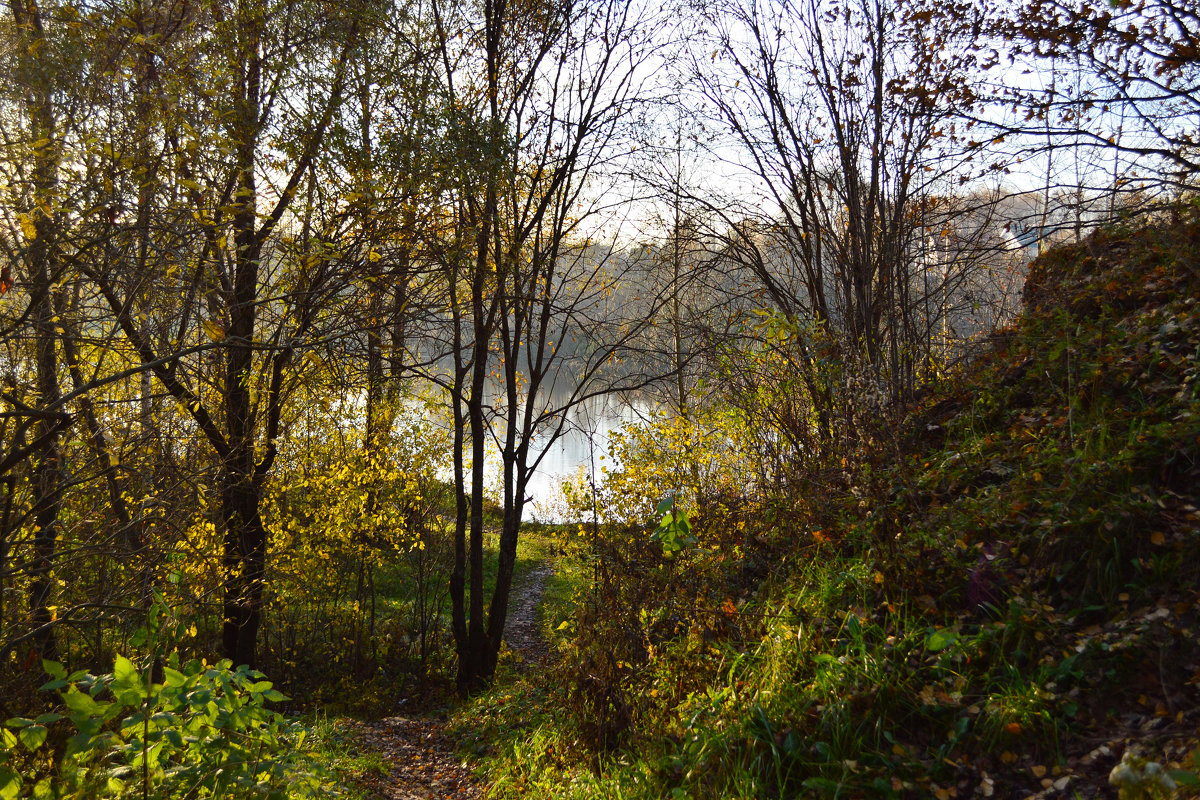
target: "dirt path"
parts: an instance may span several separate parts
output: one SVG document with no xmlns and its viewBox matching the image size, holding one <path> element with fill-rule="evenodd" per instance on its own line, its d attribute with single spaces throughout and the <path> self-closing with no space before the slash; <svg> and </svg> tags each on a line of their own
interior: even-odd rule
<svg viewBox="0 0 1200 800">
<path fill-rule="evenodd" d="M 372 723 L 354 723 L 353 729 L 364 746 L 377 751 L 381 754 L 387 773 L 365 775 L 358 782 L 379 800 L 475 800 L 483 797 L 483 788 L 476 781 L 470 769 L 461 763 L 455 752 L 454 742 L 444 731 L 444 722 L 427 718 L 388 717 Z"/>
<path fill-rule="evenodd" d="M 363 776 L 360 784 L 380 800 L 477 800 L 484 796 L 484 789 L 456 753 L 455 742 L 445 730 L 445 721 L 430 718 L 389 717 L 370 723 L 353 722 L 353 728 L 364 746 L 381 752 L 387 774 Z M 521 669 L 526 670 L 545 661 L 550 652 L 538 626 L 537 613 L 548 579 L 554 572 L 552 564 L 542 563 L 532 570 L 514 590 L 510 599 L 505 638 L 508 647 L 520 660 Z"/>
<path fill-rule="evenodd" d="M 542 562 L 526 576 L 521 585 L 515 588 L 509 601 L 509 613 L 505 628 L 505 641 L 509 649 L 520 658 L 525 668 L 543 663 L 549 657 L 549 648 L 541 632 L 537 614 L 548 580 L 554 573 L 553 564 Z"/>
</svg>

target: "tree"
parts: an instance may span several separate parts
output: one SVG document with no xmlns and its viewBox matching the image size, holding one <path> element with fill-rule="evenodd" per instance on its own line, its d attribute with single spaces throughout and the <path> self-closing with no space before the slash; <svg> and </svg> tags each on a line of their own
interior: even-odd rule
<svg viewBox="0 0 1200 800">
<path fill-rule="evenodd" d="M 1149 187 L 1193 188 L 1200 168 L 1200 11 L 1193 4 L 1164 0 L 1124 0 L 1107 4 L 1069 3 L 1058 0 L 1031 0 L 1017 3 L 996 3 L 986 7 L 985 31 L 1007 42 L 1007 60 L 994 50 L 981 56 L 984 69 L 1035 72 L 1046 77 L 1040 81 L 1006 88 L 997 99 L 1011 112 L 1006 116 L 976 114 L 971 120 L 995 137 L 1014 137 L 1019 145 L 1044 154 L 1065 149 L 1084 164 L 1087 174 L 1078 176 L 1073 187 L 1112 196 Z M 1111 168 L 1089 164 L 1092 154 L 1111 159 Z M 942 20 L 948 28 L 962 23 Z"/>
<path fill-rule="evenodd" d="M 276 457 L 282 407 L 297 352 L 315 335 L 325 304 L 343 284 L 334 259 L 323 257 L 322 242 L 306 239 L 312 250 L 296 259 L 289 215 L 323 145 L 332 119 L 343 102 L 348 71 L 371 9 L 360 3 L 334 10 L 321 4 L 281 4 L 250 1 L 231 8 L 221 4 L 194 10 L 182 21 L 191 62 L 169 61 L 178 51 L 154 51 L 155 70 L 144 77 L 156 83 L 158 123 L 144 133 L 164 155 L 159 165 L 173 169 L 136 190 L 126 226 L 142 229 L 106 265 L 84 267 L 140 362 L 186 412 L 216 457 L 223 538 L 222 569 L 224 574 L 223 651 L 236 663 L 253 664 L 262 607 L 267 538 L 260 511 L 263 482 Z M 189 360 L 166 358 L 182 346 L 207 340 L 220 344 L 207 355 Z M 191 219 L 176 230 L 155 227 L 146 235 L 146 222 L 178 217 L 183 209 Z M 178 104 L 196 103 L 186 121 L 175 113 Z"/>
<path fill-rule="evenodd" d="M 725 222 L 726 256 L 754 276 L 767 300 L 784 318 L 796 368 L 815 413 L 810 454 L 833 446 L 836 405 L 851 395 L 878 395 L 883 402 L 895 402 L 913 394 L 920 365 L 921 330 L 915 315 L 943 278 L 929 285 L 929 267 L 921 255 L 921 242 L 930 223 L 923 215 L 927 200 L 957 167 L 938 146 L 951 132 L 951 110 L 966 97 L 955 60 L 941 57 L 941 41 L 923 31 L 921 12 L 887 0 L 812 0 L 783 4 L 748 1 L 716 4 L 700 12 L 709 31 L 711 58 L 692 61 L 697 84 L 737 149 L 766 211 L 756 214 L 750 203 L 708 202 L 711 209 Z M 849 420 L 841 435 L 856 436 Z"/>
<path fill-rule="evenodd" d="M 24 459 L 30 460 L 32 551 L 28 569 L 29 632 L 36 651 L 46 658 L 56 657 L 51 598 L 53 584 L 51 570 L 60 529 L 59 516 L 62 505 L 63 455 L 61 436 L 74 419 L 61 408 L 59 325 L 54 297 L 66 274 L 62 225 L 64 197 L 60 184 L 62 165 L 79 120 L 61 98 L 62 90 L 81 74 L 77 37 L 70 24 L 72 6 L 43 8 L 33 0 L 16 0 L 10 3 L 5 58 L 13 92 L 5 104 L 6 131 L 8 205 L 15 213 L 9 241 L 15 246 L 11 260 L 20 264 L 17 280 L 28 299 L 26 310 L 15 319 L 5 319 L 6 336 L 27 327 L 33 350 L 32 392 L 22 400 L 14 390 L 5 394 L 12 411 L 3 415 L 16 421 L 0 469 L 6 489 L 0 568 L 7 572 L 12 517 L 17 482 L 11 471 Z M 7 263 L 0 284 L 4 294 L 15 284 Z M 16 385 L 16 369 L 8 378 Z M 0 605 L 0 624 L 5 619 Z"/>
<path fill-rule="evenodd" d="M 491 681 L 501 644 L 528 482 L 541 457 L 534 440 L 544 448 L 564 431 L 567 411 L 592 396 L 618 388 L 604 368 L 632 339 L 642 321 L 629 320 L 612 302 L 613 266 L 587 240 L 585 224 L 604 211 L 610 196 L 598 182 L 625 142 L 639 105 L 647 48 L 641 6 L 624 2 L 558 3 L 528 6 L 486 0 L 481 20 L 447 17 L 442 8 L 437 11 L 450 108 L 457 112 L 449 130 L 452 151 L 470 153 L 466 161 L 479 168 L 459 171 L 454 193 L 457 235 L 441 245 L 448 310 L 446 342 L 453 361 L 452 374 L 444 380 L 454 415 L 457 506 L 455 569 L 450 580 L 460 688 L 469 692 Z M 483 582 L 485 452 L 490 439 L 499 449 L 503 506 L 496 583 L 486 615 Z M 571 375 L 573 385 L 563 395 L 554 390 Z M 472 33 L 460 47 L 456 25 Z M 570 342 L 586 337 L 586 343 L 574 348 Z"/>
</svg>

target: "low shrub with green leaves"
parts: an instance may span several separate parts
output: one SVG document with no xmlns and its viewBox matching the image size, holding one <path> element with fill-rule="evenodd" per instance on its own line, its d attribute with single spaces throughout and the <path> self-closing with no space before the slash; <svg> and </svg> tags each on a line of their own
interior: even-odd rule
<svg viewBox="0 0 1200 800">
<path fill-rule="evenodd" d="M 81 671 L 70 674 L 58 663 L 47 661 L 43 665 L 52 678 L 41 689 L 57 693 L 61 705 L 58 710 L 32 718 L 12 718 L 0 730 L 0 799 L 128 797 L 183 798 L 213 797 L 244 798 L 286 798 L 326 796 L 334 789 L 327 778 L 314 771 L 311 755 L 304 750 L 308 730 L 300 723 L 266 707 L 268 703 L 287 699 L 260 673 L 222 661 L 214 665 L 196 659 L 181 665 L 175 653 L 157 667 L 151 658 L 140 666 L 118 655 L 111 673 L 97 676 Z"/>
</svg>

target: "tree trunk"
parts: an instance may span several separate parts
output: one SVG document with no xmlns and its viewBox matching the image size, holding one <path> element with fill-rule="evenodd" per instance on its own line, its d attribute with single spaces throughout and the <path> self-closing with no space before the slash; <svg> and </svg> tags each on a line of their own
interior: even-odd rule
<svg viewBox="0 0 1200 800">
<path fill-rule="evenodd" d="M 222 497 L 222 515 L 225 527 L 222 560 L 225 583 L 223 618 L 223 655 L 237 665 L 255 666 L 257 636 L 261 620 L 267 536 L 259 511 L 259 492 L 252 479 L 227 470 L 223 476 Z"/>
<path fill-rule="evenodd" d="M 59 401 L 57 329 L 51 291 L 57 273 L 53 205 L 58 174 L 56 124 L 50 91 L 36 71 L 21 71 L 31 85 L 26 85 L 26 108 L 30 121 L 30 140 L 37 143 L 33 149 L 31 203 L 28 212 L 34 233 L 27 245 L 26 261 L 31 320 L 34 332 L 36 387 L 39 408 L 47 411 Z M 49 413 L 34 424 L 35 439 L 42 443 L 33 456 L 33 483 L 32 515 L 34 520 L 33 555 L 28 596 L 31 627 L 36 631 L 33 641 L 42 658 L 56 659 L 57 649 L 52 626 L 53 614 L 49 606 L 54 583 L 51 572 L 60 528 L 62 457 L 59 436 L 62 424 L 59 414 Z M 11 2 L 12 17 L 20 33 L 18 52 L 32 55 L 45 43 L 42 20 L 36 3 Z"/>
</svg>

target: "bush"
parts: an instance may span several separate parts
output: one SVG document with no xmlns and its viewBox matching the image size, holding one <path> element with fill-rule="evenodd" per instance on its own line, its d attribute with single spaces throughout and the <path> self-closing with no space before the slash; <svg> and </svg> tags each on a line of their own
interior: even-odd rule
<svg viewBox="0 0 1200 800">
<path fill-rule="evenodd" d="M 174 798 L 203 796 L 273 798 L 326 796 L 332 789 L 328 780 L 310 770 L 303 747 L 308 731 L 302 724 L 267 708 L 266 703 L 286 700 L 263 675 L 244 666 L 234 669 L 228 660 L 212 665 L 195 659 L 180 667 L 178 654 L 171 654 L 157 670 L 151 658 L 140 667 L 121 655 L 116 657 L 112 673 L 96 676 L 81 671 L 69 675 L 59 663 L 47 661 L 43 665 L 52 678 L 41 690 L 57 692 L 62 705 L 58 711 L 33 718 L 11 718 L 0 731 L 0 799 L 51 798 L 139 797 Z M 161 670 L 162 683 L 150 678 Z"/>
</svg>

